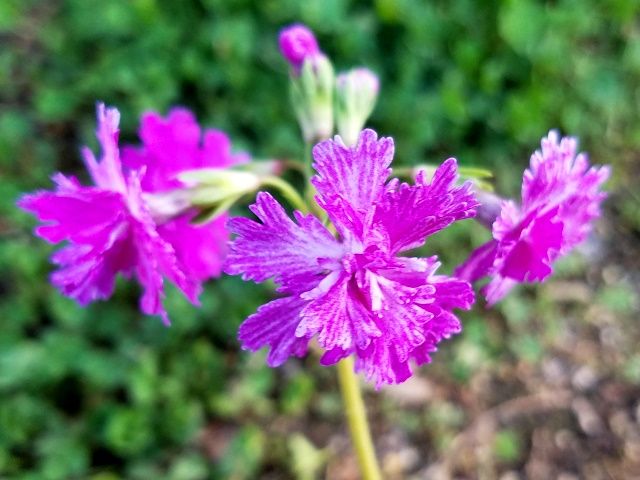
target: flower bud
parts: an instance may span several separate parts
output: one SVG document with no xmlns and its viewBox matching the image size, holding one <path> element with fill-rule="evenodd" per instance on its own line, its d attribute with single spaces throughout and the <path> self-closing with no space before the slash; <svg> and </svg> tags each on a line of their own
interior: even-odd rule
<svg viewBox="0 0 640 480">
<path fill-rule="evenodd" d="M 201 224 L 211 222 L 227 211 L 237 201 L 243 196 L 254 192 L 261 186 L 264 179 L 280 175 L 284 168 L 283 162 L 279 160 L 261 160 L 235 165 L 231 167 L 206 167 L 182 171 L 175 175 L 175 179 L 180 186 L 159 191 L 142 193 L 146 205 L 153 219 L 157 225 L 161 225 L 177 218 L 188 212 L 198 212 L 191 222 Z M 236 159 L 248 159 L 248 155 L 244 153 L 234 153 Z"/>
<path fill-rule="evenodd" d="M 304 61 L 307 57 L 314 56 L 321 53 L 316 39 L 312 31 L 307 27 L 301 24 L 294 24 L 282 30 L 279 35 L 279 44 L 281 53 L 293 68 L 296 74 L 300 74 L 299 73 Z"/>
<path fill-rule="evenodd" d="M 219 168 L 208 168 L 184 172 L 179 175 L 179 179 L 187 185 L 191 192 L 190 198 L 193 205 L 206 206 L 220 201 L 228 197 L 249 192 L 256 189 L 260 185 L 259 177 L 255 174 L 251 172 Z"/>
<path fill-rule="evenodd" d="M 356 68 L 340 74 L 336 77 L 336 117 L 338 132 L 346 145 L 354 145 L 361 131 L 374 108 L 379 90 L 379 79 L 373 72 L 365 68 Z"/>
<path fill-rule="evenodd" d="M 333 133 L 333 91 L 335 79 L 333 67 L 329 59 L 322 52 L 308 57 L 304 61 L 299 75 L 291 77 L 291 96 L 293 105 L 306 142 L 314 142 L 329 138 Z"/>
<path fill-rule="evenodd" d="M 191 209 L 192 207 L 189 191 L 181 188 L 171 190 L 151 193 L 147 192 L 143 192 L 143 197 L 151 215 L 156 224 L 161 225 L 181 215 Z"/>
<path fill-rule="evenodd" d="M 489 192 L 475 187 L 474 191 L 476 198 L 480 205 L 477 207 L 475 220 L 490 230 L 492 230 L 494 223 L 499 216 L 500 215 L 504 199 L 491 192 Z"/>
<path fill-rule="evenodd" d="M 200 214 L 195 219 L 196 223 L 205 223 L 216 218 L 227 210 L 244 195 L 255 191 L 260 185 L 260 174 L 247 170 L 220 168 L 204 168 L 183 172 L 177 178 L 186 185 L 181 194 L 188 201 L 189 205 L 200 210 Z"/>
</svg>

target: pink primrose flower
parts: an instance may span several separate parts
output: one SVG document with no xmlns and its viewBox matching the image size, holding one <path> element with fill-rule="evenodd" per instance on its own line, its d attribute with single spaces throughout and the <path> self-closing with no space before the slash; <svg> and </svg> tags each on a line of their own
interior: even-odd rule
<svg viewBox="0 0 640 480">
<path fill-rule="evenodd" d="M 490 306 L 505 296 L 519 282 L 541 282 L 552 273 L 552 263 L 585 240 L 591 231 L 593 222 L 600 214 L 600 206 L 606 195 L 601 189 L 610 172 L 609 167 L 590 167 L 585 153 L 576 154 L 577 142 L 575 138 L 567 137 L 559 138 L 558 132 L 552 131 L 541 141 L 542 149 L 532 155 L 529 169 L 525 170 L 522 187 L 522 198 L 520 204 L 510 200 L 502 200 L 492 195 L 479 195 L 481 205 L 477 216 L 484 219 L 484 223 L 492 226 L 493 239 L 472 252 L 468 260 L 456 270 L 456 275 L 471 282 L 486 276 L 490 277 L 490 282 L 482 289 Z"/>
<path fill-rule="evenodd" d="M 312 181 L 317 191 L 317 203 L 326 212 L 338 235 L 337 239 L 316 216 L 294 212 L 294 221 L 269 193 L 260 193 L 251 209 L 259 221 L 243 218 L 231 218 L 229 228 L 236 236 L 225 264 L 225 271 L 259 283 L 272 277 L 283 297 L 262 306 L 241 325 L 239 335 L 243 348 L 254 351 L 269 345 L 268 365 L 277 367 L 291 356 L 304 356 L 313 337 L 325 352 L 321 359 L 323 365 L 333 364 L 350 355 L 355 355 L 355 368 L 378 385 L 402 382 L 412 375 L 410 362 L 420 365 L 428 362 L 439 341 L 461 331 L 460 320 L 451 312 L 455 308 L 469 309 L 474 301 L 473 292 L 468 282 L 435 273 L 440 264 L 435 256 L 426 258 L 401 257 L 397 254 L 423 245 L 426 238 L 457 220 L 473 216 L 477 204 L 469 183 L 456 187 L 457 168 L 455 159 L 449 159 L 440 166 L 430 182 L 421 174 L 413 186 L 388 179 L 395 146 L 391 138 L 378 138 L 373 130 L 364 130 L 353 148 L 346 147 L 339 136 L 316 145 L 313 152 L 316 175 Z"/>
</svg>

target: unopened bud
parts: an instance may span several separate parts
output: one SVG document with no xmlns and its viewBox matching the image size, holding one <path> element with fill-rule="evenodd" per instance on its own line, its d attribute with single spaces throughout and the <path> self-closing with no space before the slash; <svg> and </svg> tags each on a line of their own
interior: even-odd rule
<svg viewBox="0 0 640 480">
<path fill-rule="evenodd" d="M 294 69 L 295 74 L 299 74 L 301 68 L 306 58 L 315 55 L 320 54 L 320 50 L 316 39 L 312 31 L 307 27 L 301 24 L 294 24 L 282 30 L 279 35 L 279 44 L 281 53 Z"/>
<path fill-rule="evenodd" d="M 379 79 L 373 72 L 365 68 L 356 68 L 347 72 L 339 74 L 336 79 L 336 116 L 338 131 L 346 145 L 353 145 L 357 142 L 359 134 L 374 108 L 379 90 Z"/>
<path fill-rule="evenodd" d="M 184 189 L 178 188 L 172 190 L 152 193 L 144 192 L 143 196 L 146 204 L 154 221 L 159 225 L 167 222 L 181 215 L 192 208 L 189 192 Z"/>
<path fill-rule="evenodd" d="M 226 198 L 240 194 L 244 194 L 256 189 L 260 185 L 259 177 L 253 173 L 249 172 L 220 168 L 209 168 L 205 169 L 194 170 L 181 173 L 178 177 L 187 187 L 191 191 L 190 198 L 192 204 L 198 206 L 206 206 L 217 203 Z"/>
<path fill-rule="evenodd" d="M 299 75 L 291 77 L 291 92 L 292 102 L 306 142 L 313 142 L 328 138 L 333 134 L 333 91 L 335 79 L 333 67 L 329 59 L 322 53 L 305 58 Z"/>
<path fill-rule="evenodd" d="M 504 199 L 491 192 L 476 188 L 474 193 L 479 205 L 476 211 L 475 220 L 490 230 L 493 228 L 493 224 L 500 214 L 501 212 Z"/>
<path fill-rule="evenodd" d="M 244 195 L 255 191 L 260 185 L 260 176 L 251 171 L 221 168 L 205 168 L 183 172 L 178 175 L 178 179 L 185 184 L 185 188 L 182 190 L 188 199 L 189 204 L 201 212 L 195 219 L 195 223 L 205 223 L 216 218 L 227 210 Z"/>
</svg>

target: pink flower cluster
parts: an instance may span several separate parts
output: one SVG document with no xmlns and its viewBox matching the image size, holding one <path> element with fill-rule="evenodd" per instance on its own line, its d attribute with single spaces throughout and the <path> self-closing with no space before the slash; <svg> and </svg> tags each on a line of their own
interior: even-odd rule
<svg viewBox="0 0 640 480">
<path fill-rule="evenodd" d="M 552 130 L 547 137 L 542 139 L 542 149 L 532 155 L 529 169 L 525 171 L 522 186 L 522 199 L 519 205 L 511 200 L 502 201 L 486 194 L 478 215 L 494 221 L 492 227 L 493 239 L 475 250 L 466 262 L 455 271 L 457 275 L 469 281 L 475 281 L 487 275 L 491 281 L 482 289 L 490 306 L 502 298 L 519 282 L 540 282 L 552 273 L 552 263 L 586 239 L 591 230 L 593 220 L 600 215 L 600 206 L 606 195 L 600 190 L 610 173 L 609 167 L 590 167 L 585 153 L 576 154 L 577 142 L 575 138 L 567 137 L 559 138 L 558 133 Z"/>
<path fill-rule="evenodd" d="M 229 139 L 220 131 L 208 130 L 202 133 L 192 114 L 185 109 L 174 109 L 165 120 L 154 112 L 143 115 L 140 131 L 143 147 L 119 149 L 118 142 L 119 111 L 97 104 L 98 127 L 96 132 L 102 151 L 99 159 L 86 147 L 82 152 L 85 164 L 94 184 L 90 186 L 83 185 L 75 178 L 58 173 L 53 176 L 56 191 L 40 191 L 24 196 L 18 203 L 20 207 L 35 214 L 43 224 L 36 229 L 36 235 L 52 243 L 69 242 L 51 258 L 59 268 L 52 275 L 52 283 L 66 295 L 75 299 L 82 305 L 112 296 L 118 272 L 126 277 L 135 276 L 143 289 L 140 307 L 145 314 L 158 315 L 169 325 L 169 318 L 163 306 L 165 278 L 175 284 L 192 303 L 197 304 L 202 280 L 219 275 L 228 237 L 223 218 L 198 228 L 188 222 L 194 213 L 188 210 L 175 218 L 167 219 L 153 209 L 153 195 L 180 186 L 176 176 L 179 172 L 205 166 L 228 166 L 246 159 L 231 154 Z"/>
<path fill-rule="evenodd" d="M 196 197 L 185 197 L 184 172 L 201 169 L 192 178 L 215 179 L 202 196 L 208 197 L 233 176 L 233 201 L 262 184 L 259 178 L 241 171 L 225 177 L 219 170 L 249 161 L 246 155 L 232 154 L 230 140 L 222 131 L 202 130 L 189 110 L 175 108 L 164 118 L 152 112 L 143 115 L 139 133 L 141 146 L 118 146 L 119 111 L 97 105 L 99 158 L 86 148 L 81 152 L 93 185 L 84 185 L 75 178 L 58 173 L 53 176 L 55 190 L 26 194 L 17 203 L 42 221 L 35 234 L 52 243 L 67 242 L 51 259 L 59 267 L 52 275 L 52 284 L 82 305 L 112 296 L 117 275 L 136 278 L 142 288 L 141 311 L 170 322 L 163 304 L 165 278 L 177 286 L 191 302 L 197 305 L 203 282 L 224 272 L 257 282 L 273 279 L 281 297 L 263 305 L 243 322 L 238 335 L 243 348 L 253 351 L 269 346 L 268 365 L 279 366 L 292 356 L 304 356 L 313 338 L 324 351 L 320 363 L 327 366 L 353 355 L 356 369 L 379 385 L 401 383 L 412 375 L 412 366 L 428 363 L 439 342 L 462 330 L 454 309 L 469 309 L 476 300 L 470 283 L 489 276 L 489 282 L 482 290 L 491 306 L 519 282 L 542 281 L 552 273 L 552 263 L 587 238 L 605 195 L 601 189 L 610 172 L 608 167 L 591 167 L 585 154 L 577 154 L 577 140 L 550 131 L 524 173 L 521 201 L 504 200 L 486 192 L 473 192 L 472 183 L 458 184 L 456 159 L 450 158 L 436 168 L 430 180 L 422 171 L 411 185 L 390 177 L 395 144 L 391 138 L 379 138 L 373 130 L 361 130 L 374 105 L 379 87 L 378 78 L 366 69 L 355 69 L 335 78 L 329 61 L 324 57 L 312 32 L 300 24 L 283 29 L 279 38 L 281 51 L 293 69 L 292 81 L 315 88 L 307 101 L 321 111 L 301 109 L 301 121 L 309 140 L 328 137 L 333 131 L 332 88 L 337 87 L 338 127 L 342 137 L 322 141 L 313 147 L 315 200 L 324 219 L 295 210 L 292 220 L 277 200 L 267 192 L 260 192 L 250 209 L 257 219 L 220 217 L 202 226 L 194 226 Z M 492 239 L 474 251 L 452 276 L 437 274 L 440 263 L 436 256 L 421 258 L 401 256 L 453 222 L 474 217 L 492 229 Z M 309 58 L 324 68 L 309 74 Z M 272 186 L 286 182 L 268 177 Z M 229 230 L 237 236 L 229 245 Z"/>
<path fill-rule="evenodd" d="M 327 366 L 353 354 L 356 359 L 356 368 L 379 385 L 403 382 L 411 375 L 411 361 L 418 365 L 428 363 L 439 341 L 461 331 L 460 321 L 451 311 L 455 308 L 469 309 L 475 299 L 468 282 L 435 273 L 440 264 L 435 256 L 426 258 L 398 257 L 399 253 L 421 246 L 426 238 L 456 221 L 474 216 L 476 204 L 469 183 L 456 187 L 456 160 L 448 159 L 436 172 L 430 183 L 421 175 L 413 186 L 388 179 L 395 146 L 390 138 L 378 138 L 373 130 L 364 130 L 353 148 L 345 146 L 339 137 L 319 143 L 313 150 L 317 174 L 312 181 L 317 190 L 317 202 L 326 213 L 339 235 L 338 240 L 315 216 L 294 212 L 295 221 L 291 220 L 277 201 L 267 193 L 260 193 L 251 209 L 260 221 L 233 217 L 228 226 L 237 235 L 225 264 L 226 274 L 242 274 L 244 279 L 260 282 L 273 278 L 284 296 L 262 306 L 241 325 L 239 337 L 244 349 L 255 350 L 270 345 L 269 366 L 281 365 L 289 356 L 304 356 L 313 337 L 325 351 L 320 363 Z"/>
</svg>

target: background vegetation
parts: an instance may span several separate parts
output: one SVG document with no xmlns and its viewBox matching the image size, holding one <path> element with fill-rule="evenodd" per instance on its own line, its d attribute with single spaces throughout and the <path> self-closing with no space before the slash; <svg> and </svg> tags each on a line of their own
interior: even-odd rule
<svg viewBox="0 0 640 480">
<path fill-rule="evenodd" d="M 638 312 L 640 201 L 638 192 L 640 144 L 640 3 L 636 0 L 480 0 L 429 1 L 267 0 L 261 2 L 210 0 L 3 0 L 0 4 L 0 370 L 0 478 L 49 479 L 90 478 L 94 480 L 167 478 L 173 480 L 268 478 L 357 478 L 332 369 L 318 368 L 315 356 L 272 370 L 264 366 L 263 356 L 240 353 L 235 337 L 237 324 L 272 294 L 267 286 L 254 286 L 228 277 L 209 283 L 199 311 L 170 291 L 169 308 L 175 325 L 169 329 L 137 312 L 137 287 L 123 281 L 112 300 L 83 309 L 57 293 L 45 280 L 52 268 L 47 259 L 52 249 L 30 235 L 34 220 L 13 206 L 21 192 L 50 187 L 49 175 L 59 170 L 80 172 L 79 145 L 94 145 L 94 103 L 100 99 L 122 110 L 122 140 L 135 143 L 138 116 L 148 108 L 164 113 L 175 104 L 192 107 L 202 124 L 227 130 L 237 146 L 258 158 L 299 158 L 302 146 L 287 96 L 287 67 L 277 51 L 276 36 L 282 26 L 299 20 L 313 28 L 338 69 L 365 64 L 381 75 L 382 93 L 370 125 L 397 140 L 396 166 L 439 161 L 454 154 L 463 165 L 493 168 L 500 192 L 517 194 L 520 176 L 531 152 L 551 127 L 578 136 L 594 163 L 609 163 L 615 167 L 605 214 L 594 236 L 578 253 L 562 262 L 554 279 L 540 288 L 521 288 L 492 311 L 481 305 L 465 316 L 465 333 L 443 345 L 435 360 L 407 385 L 368 394 L 376 441 L 388 478 L 540 478 L 617 478 L 640 473 L 640 366 Z M 448 270 L 487 235 L 480 227 L 468 224 L 453 227 L 430 243 L 429 251 L 441 254 Z"/>
</svg>

